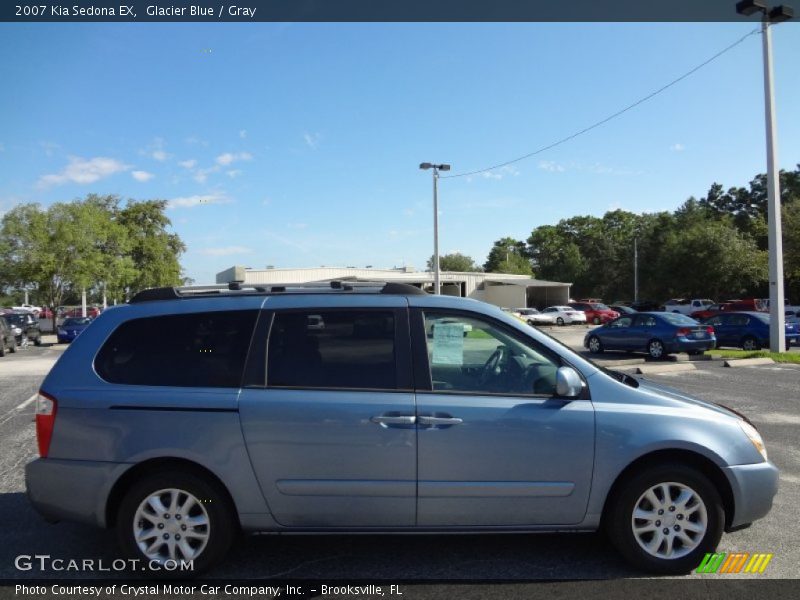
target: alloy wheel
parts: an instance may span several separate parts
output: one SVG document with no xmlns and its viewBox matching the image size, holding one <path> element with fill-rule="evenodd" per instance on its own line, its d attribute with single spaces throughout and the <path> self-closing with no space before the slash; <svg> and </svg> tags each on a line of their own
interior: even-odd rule
<svg viewBox="0 0 800 600">
<path fill-rule="evenodd" d="M 692 552 L 701 542 L 708 528 L 708 512 L 702 499 L 697 492 L 685 484 L 674 482 L 664 482 L 651 487 L 641 495 L 635 505 L 631 519 L 631 525 L 635 539 L 641 548 L 651 556 L 661 559 L 678 559 Z"/>
<path fill-rule="evenodd" d="M 207 545 L 210 533 L 210 521 L 208 513 L 202 502 L 192 494 L 184 490 L 172 488 L 155 491 L 140 503 L 133 520 L 134 539 L 140 550 L 148 559 L 161 563 L 170 560 L 194 560 L 201 554 Z"/>
</svg>

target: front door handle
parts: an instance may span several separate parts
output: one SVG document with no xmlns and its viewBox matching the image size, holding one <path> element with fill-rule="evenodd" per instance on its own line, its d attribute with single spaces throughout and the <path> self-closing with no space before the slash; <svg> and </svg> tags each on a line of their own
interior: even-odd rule
<svg viewBox="0 0 800 600">
<path fill-rule="evenodd" d="M 380 415 L 371 417 L 370 421 L 380 425 L 383 427 L 409 425 L 413 425 L 416 420 L 416 416 L 392 415 Z"/>
<path fill-rule="evenodd" d="M 419 416 L 417 422 L 422 425 L 437 426 L 444 426 L 457 425 L 463 423 L 462 418 L 452 417 L 421 416 Z"/>
</svg>

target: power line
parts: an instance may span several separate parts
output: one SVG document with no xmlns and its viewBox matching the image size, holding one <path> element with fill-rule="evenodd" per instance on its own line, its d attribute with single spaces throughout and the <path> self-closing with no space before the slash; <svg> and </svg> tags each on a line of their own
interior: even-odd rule
<svg viewBox="0 0 800 600">
<path fill-rule="evenodd" d="M 484 173 L 516 163 L 529 158 L 558 146 L 603 125 L 651 99 L 688 77 L 745 41 L 749 36 L 759 33 L 760 27 L 749 32 L 705 61 L 660 88 L 620 110 L 601 120 L 583 129 L 539 149 L 524 155 L 493 166 L 468 172 L 449 175 L 440 175 L 440 179 L 464 177 Z"/>
</svg>

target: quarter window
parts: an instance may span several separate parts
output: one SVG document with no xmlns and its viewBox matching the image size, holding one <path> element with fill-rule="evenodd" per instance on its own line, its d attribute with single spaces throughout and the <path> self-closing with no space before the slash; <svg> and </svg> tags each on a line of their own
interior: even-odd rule
<svg viewBox="0 0 800 600">
<path fill-rule="evenodd" d="M 521 341 L 516 335 L 492 323 L 476 318 L 444 313 L 424 313 L 425 332 L 433 390 L 493 394 L 529 395 L 533 394 L 556 395 L 556 373 L 560 363 L 558 356 L 541 347 L 532 340 Z"/>
<path fill-rule="evenodd" d="M 248 310 L 182 314 L 134 319 L 121 324 L 102 347 L 95 360 L 95 369 L 100 377 L 111 383 L 154 386 L 201 387 L 239 387 L 252 334 L 258 311 Z"/>
<path fill-rule="evenodd" d="M 316 311 L 276 313 L 269 337 L 267 385 L 271 387 L 343 388 L 348 389 L 397 389 L 397 372 L 395 346 L 395 318 L 391 311 Z"/>
</svg>

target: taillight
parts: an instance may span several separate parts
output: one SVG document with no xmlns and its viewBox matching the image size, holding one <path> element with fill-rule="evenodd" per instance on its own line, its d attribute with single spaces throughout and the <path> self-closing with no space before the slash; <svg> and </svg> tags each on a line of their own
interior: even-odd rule
<svg viewBox="0 0 800 600">
<path fill-rule="evenodd" d="M 691 333 L 689 328 L 682 327 L 677 330 L 676 335 L 677 336 L 687 336 Z"/>
<path fill-rule="evenodd" d="M 711 326 L 707 326 L 706 329 L 707 334 L 712 335 L 716 334 L 715 333 L 715 331 L 713 327 Z"/>
<path fill-rule="evenodd" d="M 48 454 L 56 416 L 57 408 L 57 402 L 55 398 L 41 391 L 37 395 L 35 416 L 36 422 L 36 430 L 39 453 L 42 458 L 46 458 Z"/>
</svg>

